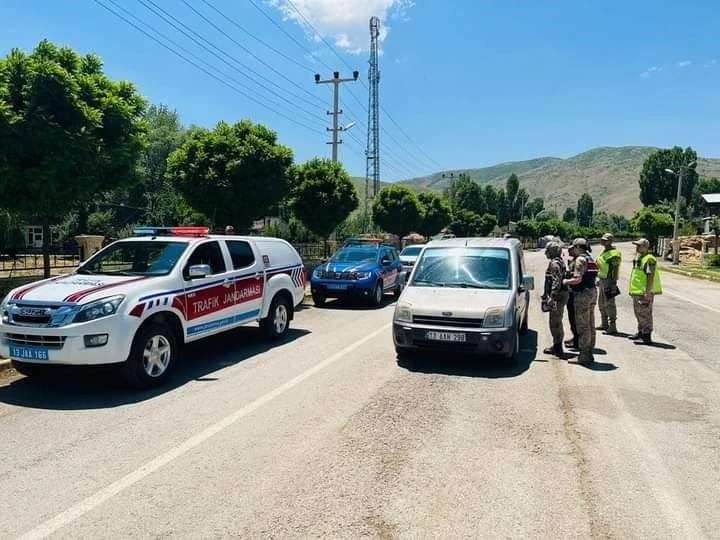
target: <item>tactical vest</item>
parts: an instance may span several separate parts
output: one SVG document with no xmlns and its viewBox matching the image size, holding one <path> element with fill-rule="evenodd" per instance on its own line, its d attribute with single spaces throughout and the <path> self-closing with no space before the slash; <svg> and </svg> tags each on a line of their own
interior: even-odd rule
<svg viewBox="0 0 720 540">
<path fill-rule="evenodd" d="M 621 259 L 621 253 L 618 249 L 613 247 L 613 248 L 604 250 L 598 257 L 597 260 L 598 271 L 597 273 L 598 277 L 602 279 L 607 279 L 610 268 L 610 261 L 615 258 Z"/>
<path fill-rule="evenodd" d="M 655 266 L 653 276 L 653 287 L 652 292 L 657 295 L 662 293 L 662 289 L 661 285 L 657 260 L 654 255 L 648 253 L 633 262 L 633 267 L 630 278 L 630 289 L 629 294 L 632 296 L 640 296 L 645 293 L 647 284 L 647 275 L 645 271 L 646 265 L 653 262 Z"/>
<path fill-rule="evenodd" d="M 585 258 L 587 262 L 587 267 L 585 273 L 583 274 L 581 282 L 577 285 L 571 286 L 571 289 L 575 292 L 579 292 L 597 287 L 595 282 L 598 274 L 598 265 L 588 251 L 579 256 L 581 256 Z"/>
</svg>

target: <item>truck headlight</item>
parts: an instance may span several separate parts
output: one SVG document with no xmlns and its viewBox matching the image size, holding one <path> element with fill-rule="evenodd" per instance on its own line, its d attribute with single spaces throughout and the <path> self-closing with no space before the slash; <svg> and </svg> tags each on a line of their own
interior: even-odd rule
<svg viewBox="0 0 720 540">
<path fill-rule="evenodd" d="M 505 306 L 499 306 L 497 307 L 492 307 L 487 309 L 483 321 L 483 327 L 488 328 L 500 328 L 505 326 Z"/>
<path fill-rule="evenodd" d="M 115 314 L 119 306 L 124 299 L 123 294 L 98 300 L 82 307 L 78 313 L 74 317 L 73 322 L 77 323 L 90 321 Z"/>
<path fill-rule="evenodd" d="M 408 303 L 401 303 L 396 306 L 394 319 L 398 322 L 404 322 L 411 323 L 413 318 L 412 306 Z"/>
<path fill-rule="evenodd" d="M 10 298 L 10 294 L 7 294 L 0 304 L 0 316 L 2 320 L 3 323 L 7 323 L 9 321 L 9 317 L 6 309 L 8 302 Z"/>
</svg>

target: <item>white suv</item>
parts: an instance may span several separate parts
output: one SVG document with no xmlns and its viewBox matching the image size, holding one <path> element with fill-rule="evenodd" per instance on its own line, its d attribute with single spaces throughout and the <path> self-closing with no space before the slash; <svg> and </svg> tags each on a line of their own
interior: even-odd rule
<svg viewBox="0 0 720 540">
<path fill-rule="evenodd" d="M 12 290 L 0 305 L 0 354 L 10 358 L 18 371 L 30 376 L 49 364 L 95 365 L 121 363 L 126 379 L 137 388 L 158 385 L 167 378 L 176 362 L 181 345 L 257 320 L 267 337 L 278 339 L 286 333 L 295 308 L 304 299 L 305 275 L 300 256 L 288 242 L 277 238 L 209 235 L 206 227 L 179 227 L 161 228 L 144 227 L 135 230 L 136 236 L 113 242 L 85 261 L 72 273 L 35 282 Z"/>
</svg>

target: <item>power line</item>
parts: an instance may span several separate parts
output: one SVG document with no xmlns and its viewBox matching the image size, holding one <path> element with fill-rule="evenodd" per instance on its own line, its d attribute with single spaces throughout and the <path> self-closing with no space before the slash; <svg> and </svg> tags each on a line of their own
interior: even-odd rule
<svg viewBox="0 0 720 540">
<path fill-rule="evenodd" d="M 206 74 L 220 83 L 246 98 L 254 102 L 277 115 L 313 132 L 319 132 L 319 129 L 311 127 L 306 124 L 279 111 L 263 102 L 244 92 L 199 64 L 188 58 L 152 35 L 110 7 L 104 4 L 99 0 L 92 0 L 98 5 L 111 13 L 149 38 L 154 41 L 167 50 Z M 107 0 L 119 9 L 123 9 L 112 0 Z M 173 42 L 165 37 L 168 41 Z M 160 36 L 160 33 L 156 31 Z M 206 62 L 202 62 L 208 65 Z"/>
<path fill-rule="evenodd" d="M 264 66 L 312 98 L 318 100 L 317 96 L 313 94 L 303 87 L 289 78 L 284 74 L 260 58 L 218 26 L 196 9 L 186 0 L 181 1 L 191 10 L 237 46 Z M 311 103 L 304 98 L 299 98 L 307 103 Z M 152 0 L 147 0 L 152 3 Z"/>
<path fill-rule="evenodd" d="M 306 64 L 303 64 L 269 44 L 261 38 L 258 37 L 246 29 L 236 21 L 211 4 L 206 0 L 201 0 L 204 4 L 214 11 L 228 22 L 278 55 L 297 66 L 307 71 L 314 72 L 315 70 Z"/>
</svg>

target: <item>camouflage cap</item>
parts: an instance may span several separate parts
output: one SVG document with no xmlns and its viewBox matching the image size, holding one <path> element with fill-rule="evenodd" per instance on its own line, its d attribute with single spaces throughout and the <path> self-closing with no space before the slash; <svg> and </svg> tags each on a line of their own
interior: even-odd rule
<svg viewBox="0 0 720 540">
<path fill-rule="evenodd" d="M 644 238 L 642 238 L 632 242 L 632 244 L 636 245 L 637 246 L 642 246 L 648 248 L 650 247 L 650 243 L 648 239 Z"/>
</svg>

